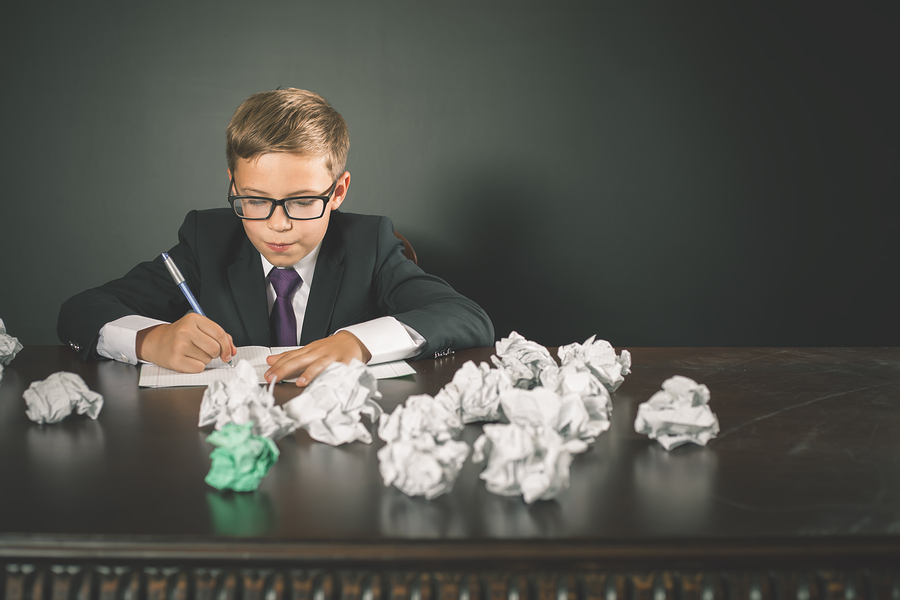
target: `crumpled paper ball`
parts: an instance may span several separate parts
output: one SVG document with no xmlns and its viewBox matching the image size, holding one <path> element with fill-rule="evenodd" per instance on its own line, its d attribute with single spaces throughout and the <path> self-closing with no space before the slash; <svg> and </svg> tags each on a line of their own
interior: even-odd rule
<svg viewBox="0 0 900 600">
<path fill-rule="evenodd" d="M 29 419 L 40 424 L 52 424 L 60 421 L 75 411 L 79 414 L 85 414 L 92 419 L 96 420 L 103 406 L 103 399 L 102 395 L 89 389 L 84 381 L 79 375 L 69 372 L 58 372 L 52 374 L 44 380 L 34 382 L 22 393 L 27 405 L 26 413 Z"/>
<path fill-rule="evenodd" d="M 614 392 L 621 384 L 625 376 L 631 373 L 632 360 L 629 350 L 623 350 L 617 357 L 613 346 L 605 340 L 595 340 L 595 336 L 591 336 L 582 344 L 575 343 L 559 347 L 558 354 L 560 361 L 563 366 L 575 361 L 582 363 L 607 387 L 610 392 Z"/>
<path fill-rule="evenodd" d="M 214 425 L 216 430 L 220 430 L 229 422 L 237 424 L 253 423 L 253 434 L 277 440 L 295 431 L 299 425 L 285 413 L 282 407 L 275 405 L 274 396 L 263 386 L 258 383 L 258 377 L 250 361 L 240 360 L 229 379 L 213 381 L 204 392 L 200 408 L 199 427 Z"/>
<path fill-rule="evenodd" d="M 430 433 L 423 433 L 417 437 L 397 440 L 387 444 L 378 451 L 379 467 L 385 486 L 393 485 L 408 496 L 423 496 L 427 499 L 432 499 L 451 490 L 469 453 L 469 447 L 465 442 L 450 440 L 438 443 Z"/>
<path fill-rule="evenodd" d="M 0 365 L 4 366 L 9 364 L 15 357 L 19 351 L 23 350 L 23 345 L 19 342 L 17 338 L 7 334 L 5 325 L 2 319 L 0 319 Z M 2 368 L 0 368 L 0 375 L 2 375 Z"/>
<path fill-rule="evenodd" d="M 206 483 L 219 490 L 228 489 L 241 492 L 256 490 L 262 479 L 278 459 L 279 451 L 276 445 L 270 438 L 252 435 L 252 423 L 237 424 L 230 422 L 225 424 L 221 430 L 215 431 L 208 436 L 206 441 L 216 447 L 210 455 L 212 462 L 210 470 L 205 479 Z"/>
<path fill-rule="evenodd" d="M 358 440 L 368 443 L 372 443 L 372 437 L 368 429 L 361 421 L 361 415 L 365 413 L 373 423 L 377 423 L 383 411 L 377 402 L 382 396 L 377 390 L 377 381 L 369 368 L 354 358 L 349 365 L 338 362 L 333 363 L 324 369 L 301 394 L 283 405 L 285 412 L 310 434 L 313 439 L 336 446 Z"/>
<path fill-rule="evenodd" d="M 690 378 L 676 375 L 662 383 L 662 390 L 657 392 L 647 401 L 639 405 L 634 425 L 637 433 L 648 435 L 652 439 L 656 439 L 667 451 L 687 443 L 693 443 L 703 446 L 719 432 L 718 419 L 709 406 L 710 392 L 706 385 L 699 384 Z"/>
<path fill-rule="evenodd" d="M 417 438 L 426 433 L 434 437 L 435 441 L 442 443 L 456 438 L 461 432 L 463 428 L 463 424 L 458 415 L 429 395 L 422 394 L 410 396 L 403 405 L 399 405 L 392 413 L 379 419 L 378 434 L 381 439 L 389 443 L 401 440 L 407 440 Z"/>
<path fill-rule="evenodd" d="M 429 395 L 412 395 L 392 413 L 380 420 L 378 431 L 379 437 L 388 443 L 378 451 L 379 467 L 385 486 L 393 485 L 409 496 L 424 496 L 429 500 L 451 490 L 469 452 L 468 444 L 453 440 L 462 432 L 463 424 L 458 413 Z"/>
<path fill-rule="evenodd" d="M 459 415 L 463 423 L 470 423 L 480 421 L 495 421 L 500 418 L 499 407 L 499 392 L 513 387 L 513 381 L 506 370 L 494 369 L 484 362 L 477 366 L 473 361 L 467 361 L 454 374 L 452 380 L 439 391 L 434 398 Z"/>
<path fill-rule="evenodd" d="M 586 427 L 590 437 L 595 437 L 609 429 L 612 410 L 612 402 L 609 392 L 603 383 L 580 361 L 572 361 L 562 367 L 545 369 L 542 373 L 541 378 L 542 386 L 546 389 L 554 391 L 561 396 L 565 397 L 571 394 L 577 395 L 581 400 L 588 415 L 589 421 Z"/>
<path fill-rule="evenodd" d="M 598 434 L 594 433 L 600 427 L 591 424 L 590 417 L 580 397 L 576 394 L 569 394 L 562 396 L 551 390 L 541 387 L 528 390 L 515 388 L 501 393 L 500 402 L 504 416 L 510 423 L 530 429 L 550 429 L 559 434 L 565 443 L 572 442 L 568 448 L 573 453 L 585 452 Z"/>
<path fill-rule="evenodd" d="M 554 498 L 569 486 L 569 472 L 574 446 L 580 447 L 580 441 L 564 442 L 562 437 L 551 428 L 523 426 L 512 424 L 484 424 L 483 435 L 476 440 L 473 449 L 473 462 L 479 463 L 487 459 L 488 464 L 480 475 L 489 492 L 510 496 L 521 494 L 526 503 Z"/>
<path fill-rule="evenodd" d="M 516 387 L 529 389 L 539 384 L 539 378 L 541 373 L 545 368 L 558 366 L 547 348 L 535 342 L 528 340 L 513 330 L 509 336 L 498 341 L 495 345 L 496 355 L 490 357 L 496 367 L 507 372 Z"/>
</svg>

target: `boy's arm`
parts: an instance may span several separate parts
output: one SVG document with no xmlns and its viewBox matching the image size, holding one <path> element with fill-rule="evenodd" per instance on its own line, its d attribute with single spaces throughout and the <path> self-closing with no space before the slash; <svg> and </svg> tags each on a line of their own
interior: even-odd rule
<svg viewBox="0 0 900 600">
<path fill-rule="evenodd" d="M 165 323 L 165 322 L 138 315 L 130 315 L 105 324 L 100 330 L 96 351 L 102 357 L 136 365 L 139 361 L 136 350 L 136 342 L 137 334 L 144 329 Z"/>
<path fill-rule="evenodd" d="M 296 385 L 301 387 L 306 385 L 332 362 L 348 362 L 354 358 L 366 364 L 375 364 L 413 357 L 426 341 L 415 331 L 392 317 L 382 317 L 340 329 L 331 336 L 313 342 L 299 349 L 267 357 L 270 369 L 263 375 L 268 382 L 274 376 L 277 381 L 297 375 Z"/>
<path fill-rule="evenodd" d="M 138 358 L 176 371 L 188 373 L 200 373 L 214 358 L 219 357 L 224 362 L 229 362 L 236 352 L 232 338 L 216 323 L 205 316 L 195 313 L 188 313 L 176 322 L 154 326 L 140 331 L 136 334 L 135 349 Z"/>
<path fill-rule="evenodd" d="M 139 315 L 170 323 L 184 315 L 190 308 L 180 291 L 172 282 L 171 278 L 159 257 L 153 261 L 140 263 L 122 277 L 78 294 L 63 303 L 60 310 L 57 329 L 60 340 L 74 349 L 87 361 L 103 357 L 97 352 L 100 331 L 106 324 L 131 315 Z M 190 236 L 190 230 L 195 227 L 196 217 L 192 211 L 179 231 L 179 244 L 169 251 L 187 278 L 195 274 L 195 263 L 190 245 L 186 238 Z M 196 283 L 189 280 L 192 287 Z"/>
<path fill-rule="evenodd" d="M 378 246 L 379 267 L 376 276 L 376 294 L 384 314 L 394 317 L 401 323 L 417 332 L 426 341 L 412 358 L 417 359 L 432 358 L 450 352 L 469 348 L 491 346 L 494 342 L 494 329 L 491 321 L 483 309 L 476 303 L 455 291 L 447 282 L 435 276 L 427 274 L 412 261 L 405 258 L 402 252 L 404 244 L 393 235 L 393 226 L 390 219 L 383 217 L 379 225 Z"/>
<path fill-rule="evenodd" d="M 226 363 L 237 353 L 231 336 L 215 323 L 201 316 L 189 313 L 174 323 L 168 323 L 138 315 L 126 316 L 104 325 L 100 331 L 97 352 L 100 356 L 135 365 L 140 361 L 149 362 L 184 372 L 200 372 L 214 358 L 218 356 Z"/>
<path fill-rule="evenodd" d="M 270 367 L 264 374 L 265 381 L 271 382 L 296 377 L 295 386 L 305 387 L 329 365 L 335 362 L 350 363 L 354 358 L 366 364 L 372 356 L 363 344 L 352 334 L 347 331 L 339 331 L 332 335 L 312 342 L 298 349 L 267 357 L 266 360 Z"/>
<path fill-rule="evenodd" d="M 67 300 L 61 307 L 58 322 L 58 334 L 61 341 L 75 350 L 86 360 L 103 358 L 97 349 L 101 328 L 122 318 L 137 315 L 151 318 L 167 324 L 174 323 L 183 318 L 191 307 L 173 281 L 159 256 L 155 260 L 139 264 L 121 278 L 81 293 Z M 198 263 L 194 247 L 196 239 L 197 211 L 190 211 L 179 231 L 179 243 L 168 251 L 195 292 L 199 292 Z"/>
</svg>

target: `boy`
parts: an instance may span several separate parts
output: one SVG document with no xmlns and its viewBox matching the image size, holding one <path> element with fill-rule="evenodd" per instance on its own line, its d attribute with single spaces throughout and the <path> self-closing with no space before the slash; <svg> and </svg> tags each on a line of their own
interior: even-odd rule
<svg viewBox="0 0 900 600">
<path fill-rule="evenodd" d="M 297 386 L 305 386 L 333 361 L 349 362 L 353 358 L 372 363 L 407 358 L 423 358 L 493 343 L 493 326 L 483 310 L 436 277 L 426 274 L 402 254 L 403 244 L 394 235 L 390 219 L 338 212 L 346 197 L 351 174 L 344 170 L 350 140 L 345 120 L 321 96 L 304 90 L 287 89 L 254 94 L 237 109 L 227 128 L 228 208 L 189 212 L 179 232 L 179 242 L 169 252 L 207 316 L 194 314 L 160 258 L 138 265 L 123 277 L 70 298 L 60 309 L 58 337 L 86 359 L 111 358 L 134 364 L 143 360 L 183 372 L 200 372 L 215 356 L 228 361 L 240 345 L 305 346 L 270 358 L 266 381 L 297 377 Z"/>
</svg>

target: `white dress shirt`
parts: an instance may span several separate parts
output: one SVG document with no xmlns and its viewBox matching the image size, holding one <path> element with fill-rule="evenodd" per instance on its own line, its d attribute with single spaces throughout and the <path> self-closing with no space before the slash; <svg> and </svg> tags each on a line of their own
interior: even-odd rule
<svg viewBox="0 0 900 600">
<path fill-rule="evenodd" d="M 357 337 L 372 355 L 367 364 L 375 364 L 414 357 L 426 341 L 415 330 L 388 316 L 338 329 L 348 331 Z M 105 324 L 100 330 L 97 351 L 101 356 L 132 364 L 139 363 L 136 353 L 136 335 L 140 330 L 167 322 L 137 315 L 129 315 Z M 303 281 L 293 296 L 292 302 L 297 324 L 297 337 L 300 338 L 317 259 L 322 243 L 293 266 Z M 267 305 L 270 314 L 276 297 L 276 293 L 267 276 L 273 267 L 260 253 L 261 267 L 266 278 Z"/>
</svg>

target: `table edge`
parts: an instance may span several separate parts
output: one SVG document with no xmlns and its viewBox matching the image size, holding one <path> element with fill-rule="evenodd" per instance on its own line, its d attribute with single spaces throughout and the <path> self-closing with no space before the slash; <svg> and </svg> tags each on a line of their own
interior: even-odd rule
<svg viewBox="0 0 900 600">
<path fill-rule="evenodd" d="M 279 542 L 233 539 L 218 541 L 179 540 L 41 539 L 13 539 L 0 535 L 0 557 L 41 560 L 79 559 L 144 560 L 224 560 L 362 562 L 380 563 L 432 560 L 446 562 L 500 561 L 632 561 L 641 559 L 654 561 L 714 559 L 720 561 L 802 559 L 822 560 L 839 558 L 868 560 L 900 557 L 900 536 L 770 539 L 684 540 L 648 540 L 640 542 L 609 541 L 605 542 L 502 541 L 456 542 L 451 540 L 388 542 L 355 541 L 351 542 Z"/>
</svg>

